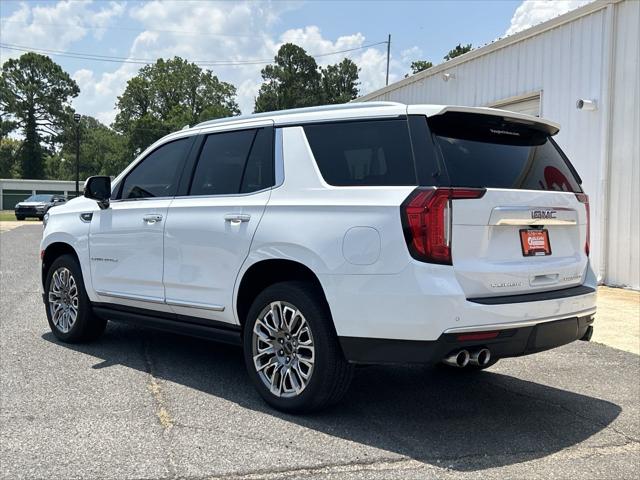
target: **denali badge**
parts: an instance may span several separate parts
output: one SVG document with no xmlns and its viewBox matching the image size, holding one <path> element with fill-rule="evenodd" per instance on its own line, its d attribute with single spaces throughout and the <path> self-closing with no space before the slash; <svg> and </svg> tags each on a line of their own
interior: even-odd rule
<svg viewBox="0 0 640 480">
<path fill-rule="evenodd" d="M 503 282 L 501 283 L 491 283 L 491 287 L 494 288 L 503 288 L 516 287 L 520 287 L 522 286 L 522 282 Z"/>
<path fill-rule="evenodd" d="M 552 219 L 556 218 L 557 211 L 553 210 L 532 210 L 531 213 L 531 218 L 534 219 Z"/>
</svg>

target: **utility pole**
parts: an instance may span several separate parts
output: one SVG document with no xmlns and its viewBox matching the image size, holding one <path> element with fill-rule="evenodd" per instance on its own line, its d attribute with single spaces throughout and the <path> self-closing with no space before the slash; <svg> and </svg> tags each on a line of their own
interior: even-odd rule
<svg viewBox="0 0 640 480">
<path fill-rule="evenodd" d="M 387 46 L 387 54 L 386 73 L 386 85 L 390 84 L 389 83 L 389 74 L 390 56 L 390 52 L 391 36 L 389 33 L 388 37 Z"/>
<path fill-rule="evenodd" d="M 76 176 L 75 181 L 76 199 L 79 195 L 79 177 L 80 155 L 80 126 L 81 114 L 75 113 L 73 117 L 76 124 Z"/>
</svg>

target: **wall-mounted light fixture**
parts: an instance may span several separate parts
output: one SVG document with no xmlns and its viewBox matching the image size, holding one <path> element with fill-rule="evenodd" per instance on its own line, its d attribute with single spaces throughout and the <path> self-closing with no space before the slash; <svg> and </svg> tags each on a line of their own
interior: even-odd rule
<svg viewBox="0 0 640 480">
<path fill-rule="evenodd" d="M 442 76 L 443 81 L 448 82 L 450 79 L 455 80 L 456 76 L 455 77 L 455 73 L 444 73 Z"/>
<path fill-rule="evenodd" d="M 576 103 L 576 107 L 578 110 L 582 110 L 589 111 L 597 110 L 597 101 L 594 99 L 578 99 Z"/>
</svg>

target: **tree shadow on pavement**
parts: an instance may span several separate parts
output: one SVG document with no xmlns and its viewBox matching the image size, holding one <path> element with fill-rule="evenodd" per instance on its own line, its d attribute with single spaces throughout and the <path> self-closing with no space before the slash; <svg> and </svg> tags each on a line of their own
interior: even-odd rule
<svg viewBox="0 0 640 480">
<path fill-rule="evenodd" d="M 50 332 L 43 335 L 45 340 L 98 358 L 95 369 L 120 365 L 148 372 L 150 367 L 145 355 L 150 356 L 153 362 L 152 373 L 156 378 L 188 387 L 235 403 L 245 408 L 257 411 L 333 436 L 402 455 L 419 461 L 463 471 L 472 471 L 513 464 L 546 456 L 577 444 L 606 428 L 622 412 L 619 406 L 606 401 L 488 371 L 470 375 L 448 372 L 438 368 L 373 366 L 358 369 L 346 398 L 337 406 L 317 414 L 302 416 L 285 415 L 272 409 L 262 401 L 247 377 L 240 348 L 184 337 L 110 323 L 105 335 L 95 343 L 80 345 L 61 344 Z"/>
</svg>

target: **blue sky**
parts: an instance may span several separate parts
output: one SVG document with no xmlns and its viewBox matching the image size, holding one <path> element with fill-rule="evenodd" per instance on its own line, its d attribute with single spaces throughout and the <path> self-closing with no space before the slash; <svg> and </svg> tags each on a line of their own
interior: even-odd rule
<svg viewBox="0 0 640 480">
<path fill-rule="evenodd" d="M 471 43 L 475 47 L 540 22 L 583 4 L 586 0 L 537 0 L 371 1 L 282 1 L 260 2 L 153 1 L 149 2 L 73 0 L 29 2 L 2 0 L 0 4 L 0 43 L 6 46 L 0 49 L 0 61 L 22 54 L 19 48 L 28 47 L 50 55 L 80 84 L 81 94 L 74 102 L 74 107 L 82 113 L 95 116 L 107 124 L 113 120 L 116 98 L 141 66 L 132 62 L 178 55 L 196 62 L 233 61 L 234 65 L 206 65 L 222 80 L 232 82 L 238 89 L 238 101 L 243 113 L 251 113 L 254 98 L 261 82 L 260 71 L 264 64 L 237 64 L 237 62 L 265 61 L 271 59 L 281 44 L 288 41 L 302 45 L 309 53 L 322 55 L 316 59 L 321 65 L 338 62 L 347 55 L 360 66 L 361 94 L 384 86 L 386 45 L 364 46 L 383 41 L 392 34 L 391 81 L 403 78 L 413 60 L 426 59 L 439 64 L 446 53 L 458 43 Z M 53 51 L 98 55 L 111 57 L 108 62 L 54 55 Z M 359 49 L 348 53 L 330 54 L 345 49 Z"/>
</svg>

